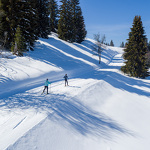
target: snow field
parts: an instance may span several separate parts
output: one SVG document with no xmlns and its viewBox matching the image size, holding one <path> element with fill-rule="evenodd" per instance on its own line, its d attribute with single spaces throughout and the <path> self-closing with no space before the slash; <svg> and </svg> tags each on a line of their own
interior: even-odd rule
<svg viewBox="0 0 150 150">
<path fill-rule="evenodd" d="M 150 122 L 149 116 L 150 112 L 150 79 L 141 79 L 131 78 L 121 73 L 119 69 L 123 64 L 122 54 L 124 49 L 120 48 L 103 46 L 102 61 L 100 65 L 98 63 L 98 56 L 94 55 L 91 47 L 94 42 L 93 40 L 87 39 L 81 44 L 65 42 L 52 35 L 47 39 L 41 39 L 37 41 L 34 53 L 29 51 L 29 56 L 19 57 L 11 57 L 10 59 L 0 58 L 0 118 L 0 145 L 0 149 L 15 150 L 50 150 L 100 150 L 141 150 L 150 148 L 150 130 L 149 126 Z M 49 85 L 49 95 L 41 95 L 46 77 L 53 84 Z M 63 77 L 66 72 L 69 77 L 69 86 L 65 87 Z"/>
</svg>

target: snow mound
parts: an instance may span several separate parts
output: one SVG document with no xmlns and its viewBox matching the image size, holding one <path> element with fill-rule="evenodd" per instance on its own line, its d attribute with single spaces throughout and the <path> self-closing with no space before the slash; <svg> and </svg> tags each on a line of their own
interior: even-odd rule
<svg viewBox="0 0 150 150">
<path fill-rule="evenodd" d="M 44 150 L 77 150 L 126 150 L 141 150 L 149 148 L 150 134 L 149 123 L 150 125 L 150 82 L 149 78 L 145 79 L 130 78 L 121 73 L 120 69 L 124 61 L 122 57 L 123 52 L 123 48 L 112 47 L 103 45 L 102 59 L 101 64 L 98 64 L 98 56 L 94 54 L 92 48 L 95 43 L 95 40 L 87 39 L 80 44 L 76 43 L 69 43 L 60 39 L 54 33 L 47 39 L 39 39 L 36 43 L 35 50 L 27 53 L 22 57 L 18 57 L 7 54 L 8 58 L 0 57 L 0 129 L 0 149 L 15 150 L 25 150 L 29 149 Z M 48 95 L 42 94 L 44 83 L 47 78 L 51 82 Z M 69 77 L 69 86 L 65 87 L 63 77 L 67 73 Z"/>
</svg>

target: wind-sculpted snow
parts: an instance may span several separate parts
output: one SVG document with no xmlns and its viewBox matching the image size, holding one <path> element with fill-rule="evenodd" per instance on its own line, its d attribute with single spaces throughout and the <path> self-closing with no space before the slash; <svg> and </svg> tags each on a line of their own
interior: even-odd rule
<svg viewBox="0 0 150 150">
<path fill-rule="evenodd" d="M 122 56 L 123 52 L 122 48 L 113 47 L 102 45 L 101 65 L 98 62 L 98 56 L 93 50 L 94 40 L 87 39 L 80 44 L 76 43 L 69 43 L 58 38 L 57 35 L 52 35 L 47 39 L 39 39 L 35 44 L 35 50 L 24 54 L 24 57 L 17 57 L 5 52 L 0 59 L 0 138 L 0 150 L 24 150 L 28 149 L 47 150 L 94 150 L 141 150 L 149 148 L 150 134 L 149 126 L 150 122 L 149 116 L 150 114 L 150 78 L 144 79 L 131 78 L 122 73 L 120 69 L 124 62 Z M 51 82 L 48 95 L 42 94 L 44 83 L 47 78 Z M 69 86 L 65 87 L 63 76 L 67 73 L 69 77 Z"/>
<path fill-rule="evenodd" d="M 93 135 L 99 136 L 105 138 L 111 138 L 112 133 L 129 134 L 129 131 L 128 131 L 116 122 L 107 116 L 101 113 L 99 113 L 83 105 L 79 100 L 74 98 L 75 97 L 68 97 L 65 95 L 63 95 L 51 93 L 48 95 L 40 95 L 39 93 L 41 92 L 40 88 L 35 89 L 37 90 L 32 91 L 28 91 L 22 94 L 18 94 L 13 96 L 6 100 L 4 99 L 5 106 L 9 109 L 26 109 L 33 108 L 37 110 L 38 111 L 45 111 L 48 115 L 49 120 L 53 120 L 57 121 L 61 123 L 62 120 L 68 122 L 71 127 L 78 132 L 84 135 L 92 134 Z M 20 123 L 20 122 L 14 127 L 15 129 Z M 80 88 L 78 87 L 72 87 L 75 88 Z M 21 119 L 24 120 L 25 118 Z"/>
</svg>

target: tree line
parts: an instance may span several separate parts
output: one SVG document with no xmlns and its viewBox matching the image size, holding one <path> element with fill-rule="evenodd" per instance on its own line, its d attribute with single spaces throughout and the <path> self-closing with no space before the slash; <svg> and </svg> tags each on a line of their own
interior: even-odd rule
<svg viewBox="0 0 150 150">
<path fill-rule="evenodd" d="M 7 49 L 11 49 L 12 52 L 17 55 L 22 56 L 24 51 L 33 50 L 34 48 L 34 42 L 39 38 L 48 38 L 48 35 L 52 32 L 56 32 L 61 39 L 71 42 L 76 42 L 81 43 L 86 36 L 86 31 L 85 26 L 84 19 L 82 15 L 82 11 L 80 5 L 79 0 L 60 0 L 61 4 L 59 7 L 56 0 L 0 0 L 0 44 L 4 46 Z"/>
<path fill-rule="evenodd" d="M 121 71 L 130 76 L 140 78 L 144 78 L 148 76 L 149 76 L 150 58 L 150 41 L 148 44 L 148 40 L 146 37 L 143 25 L 141 18 L 141 16 L 135 16 L 131 30 L 131 32 L 129 32 L 129 37 L 127 40 L 126 44 L 125 45 L 123 41 L 120 46 L 120 47 L 124 48 L 124 52 L 123 57 L 125 61 L 125 65 L 121 67 Z M 102 45 L 103 44 L 111 46 L 114 46 L 113 42 L 111 39 L 110 45 L 104 42 L 106 38 L 104 35 L 100 41 L 100 35 L 99 33 L 94 35 L 94 38 L 96 42 L 96 46 L 93 47 L 93 51 L 97 53 L 99 57 L 99 65 L 101 61 Z"/>
</svg>

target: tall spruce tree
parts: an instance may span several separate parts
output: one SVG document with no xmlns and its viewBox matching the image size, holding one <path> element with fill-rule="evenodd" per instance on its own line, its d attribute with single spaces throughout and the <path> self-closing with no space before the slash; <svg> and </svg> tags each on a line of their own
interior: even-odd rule
<svg viewBox="0 0 150 150">
<path fill-rule="evenodd" d="M 20 20 L 18 24 L 17 23 L 17 27 L 19 25 L 23 35 L 27 43 L 27 49 L 29 50 L 33 50 L 34 46 L 34 41 L 38 39 L 38 21 L 39 21 L 37 17 L 37 15 L 36 0 L 23 0 L 25 1 L 21 1 L 20 6 L 21 10 L 19 15 L 18 20 Z"/>
<path fill-rule="evenodd" d="M 50 21 L 49 17 L 50 13 L 50 9 L 49 0 L 37 0 L 37 13 L 36 15 L 38 16 L 38 20 L 37 25 L 38 23 L 38 28 L 37 28 L 39 32 L 38 31 L 38 36 L 44 38 L 48 38 L 48 34 L 49 35 L 51 30 L 50 27 Z"/>
<path fill-rule="evenodd" d="M 1 0 L 0 3 L 0 12 L 2 12 L 0 17 L 1 23 L 1 28 L 0 33 L 1 31 L 0 35 L 3 37 L 5 32 L 7 32 L 8 33 L 6 41 L 6 48 L 10 48 L 11 44 L 12 40 L 13 41 L 15 33 L 15 30 L 17 26 L 15 25 L 18 23 L 17 18 L 18 18 L 17 16 L 19 13 L 18 5 L 16 4 L 20 1 L 18 0 Z"/>
<path fill-rule="evenodd" d="M 29 49 L 33 49 L 34 42 L 37 38 L 37 32 L 36 34 L 37 28 L 37 22 L 35 21 L 36 19 L 37 14 L 34 5 L 35 0 L 22 0 L 24 1 L 18 0 L 1 0 L 1 8 L 3 11 L 5 15 L 4 16 L 2 19 L 3 32 L 1 32 L 2 34 L 7 31 L 8 34 L 6 44 L 6 46 L 9 50 L 11 46 L 11 45 L 14 41 L 16 30 L 17 26 L 20 26 L 20 28 L 25 39 Z"/>
<path fill-rule="evenodd" d="M 75 42 L 77 38 L 76 39 L 78 26 L 79 20 L 79 18 L 78 13 L 80 9 L 79 4 L 79 0 L 70 0 L 70 6 L 71 10 L 70 8 L 71 19 L 71 23 L 70 21 L 71 27 L 71 33 L 72 31 L 70 39 L 71 42 Z"/>
<path fill-rule="evenodd" d="M 69 24 L 68 25 L 69 21 L 68 23 L 69 16 L 68 18 L 69 14 L 68 15 L 69 11 L 68 10 L 70 9 L 68 4 L 68 0 L 62 0 L 59 2 L 63 3 L 60 5 L 59 11 L 59 15 L 58 28 L 58 34 L 59 38 L 67 41 L 68 39 L 69 41 L 68 34 L 69 30 L 68 26 Z"/>
<path fill-rule="evenodd" d="M 129 38 L 127 44 L 126 43 L 126 48 L 124 49 L 124 53 L 123 58 L 126 60 L 125 65 L 121 69 L 124 73 L 129 74 L 129 75 L 134 77 L 145 78 L 148 74 L 148 68 L 147 68 L 145 55 L 147 51 L 147 46 L 145 33 L 141 19 L 141 17 L 139 16 L 135 16 L 131 30 L 131 32 L 129 34 Z"/>
<path fill-rule="evenodd" d="M 76 42 L 81 43 L 84 39 L 86 35 L 85 25 L 84 22 L 84 18 L 83 18 L 81 9 L 79 5 L 79 0 L 61 0 L 62 4 L 60 7 L 60 11 L 59 16 L 60 14 L 59 19 L 60 17 L 58 24 L 58 32 L 59 38 L 63 39 L 64 40 L 72 42 Z"/>
<path fill-rule="evenodd" d="M 56 1 L 55 0 L 51 0 L 49 1 L 49 5 L 50 19 L 50 30 L 53 32 L 57 32 L 58 26 L 58 6 Z"/>
<path fill-rule="evenodd" d="M 149 53 L 150 51 L 150 40 L 147 44 L 148 48 Z"/>
<path fill-rule="evenodd" d="M 82 11 L 80 6 L 78 5 L 80 4 L 79 0 L 70 0 L 71 16 L 71 34 L 72 32 L 70 40 L 72 42 L 76 42 L 81 43 L 84 39 L 86 35 L 87 32 L 86 32 L 85 28 L 84 19 L 82 15 Z"/>
<path fill-rule="evenodd" d="M 4 30 L 5 32 L 4 28 L 4 24 L 3 20 L 5 16 L 5 14 L 2 8 L 2 4 L 1 0 L 0 1 L 0 45 L 4 44 L 3 43 L 4 37 Z"/>
<path fill-rule="evenodd" d="M 35 40 L 37 40 L 39 36 L 40 37 L 47 38 L 50 33 L 49 14 L 49 0 L 1 0 L 0 3 L 0 38 L 2 38 L 3 37 L 5 32 L 7 31 L 8 34 L 6 44 L 7 48 L 9 49 L 14 41 L 16 30 L 17 26 L 19 26 L 23 36 L 24 36 L 27 45 L 27 49 L 33 50 Z"/>
<path fill-rule="evenodd" d="M 114 46 L 113 40 L 111 40 L 110 45 L 110 46 Z"/>
<path fill-rule="evenodd" d="M 121 48 L 124 48 L 125 46 L 124 42 L 123 41 L 120 45 Z"/>
<path fill-rule="evenodd" d="M 77 21 L 77 25 L 76 38 L 76 42 L 79 43 L 80 43 L 85 39 L 87 32 L 85 28 L 84 18 L 83 18 L 81 9 L 79 9 L 78 14 Z"/>
<path fill-rule="evenodd" d="M 14 39 L 14 42 L 12 43 L 11 50 L 14 54 L 19 56 L 23 56 L 23 53 L 26 49 L 26 45 L 27 47 L 26 42 L 22 34 L 20 27 L 17 27 Z"/>
</svg>

